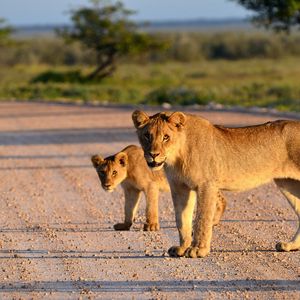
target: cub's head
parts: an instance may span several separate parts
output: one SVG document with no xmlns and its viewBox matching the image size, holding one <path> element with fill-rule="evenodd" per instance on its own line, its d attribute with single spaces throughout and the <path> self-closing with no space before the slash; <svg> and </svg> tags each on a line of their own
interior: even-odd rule
<svg viewBox="0 0 300 300">
<path fill-rule="evenodd" d="M 164 113 L 159 113 L 149 117 L 145 112 L 135 110 L 132 115 L 132 119 L 137 132 L 140 143 L 144 151 L 144 155 L 147 162 L 148 166 L 155 170 L 161 169 L 166 161 L 171 161 L 175 159 L 182 144 L 182 133 L 186 120 L 186 116 L 180 112 L 175 112 L 170 114 Z"/>
<path fill-rule="evenodd" d="M 100 180 L 102 186 L 105 191 L 112 192 L 117 186 L 119 184 L 127 177 L 127 167 L 128 159 L 127 154 L 123 152 L 116 153 L 116 155 L 108 157 L 104 159 L 98 155 L 94 155 L 90 158 L 96 170 Z"/>
</svg>

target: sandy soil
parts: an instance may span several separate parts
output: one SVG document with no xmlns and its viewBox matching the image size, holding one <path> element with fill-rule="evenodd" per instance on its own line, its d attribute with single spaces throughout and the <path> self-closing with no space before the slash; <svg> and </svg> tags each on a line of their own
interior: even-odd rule
<svg viewBox="0 0 300 300">
<path fill-rule="evenodd" d="M 238 194 L 228 193 L 229 205 L 221 224 L 215 228 L 211 254 L 203 259 L 170 258 L 166 253 L 167 248 L 179 242 L 170 195 L 166 193 L 160 196 L 160 210 L 161 230 L 155 233 L 141 231 L 144 218 L 144 200 L 142 201 L 137 222 L 131 232 L 116 232 L 112 229 L 114 223 L 122 221 L 124 197 L 120 188 L 112 194 L 105 193 L 100 187 L 97 176 L 89 160 L 91 154 L 100 153 L 104 155 L 112 154 L 129 144 L 138 144 L 131 121 L 131 109 L 102 108 L 43 104 L 0 103 L 0 299 L 21 298 L 82 299 L 111 299 L 221 299 L 300 299 L 300 252 L 278 253 L 274 251 L 275 243 L 280 240 L 288 240 L 296 230 L 296 217 L 286 201 L 272 183 L 248 192 Z M 243 113 L 213 112 L 202 112 L 201 115 L 218 124 L 241 125 L 260 123 L 275 118 L 265 115 L 255 115 Z"/>
</svg>

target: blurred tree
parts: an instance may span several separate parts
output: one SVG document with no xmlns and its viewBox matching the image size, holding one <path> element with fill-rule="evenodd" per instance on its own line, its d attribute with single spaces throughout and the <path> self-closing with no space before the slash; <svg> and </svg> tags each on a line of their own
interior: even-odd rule
<svg viewBox="0 0 300 300">
<path fill-rule="evenodd" d="M 283 30 L 288 31 L 294 26 L 300 26 L 300 0 L 233 0 L 244 6 L 247 9 L 255 11 L 257 14 L 253 18 L 253 20 L 256 24 L 264 26 L 268 29 L 270 27 L 277 31 Z"/>
<path fill-rule="evenodd" d="M 134 13 L 133 11 L 126 9 L 122 3 L 118 1 L 113 3 L 106 0 L 90 0 L 91 7 L 83 7 L 70 12 L 73 25 L 71 28 L 66 27 L 57 31 L 58 35 L 64 38 L 66 42 L 80 41 L 85 47 L 94 51 L 96 55 L 97 67 L 89 76 L 89 78 L 103 78 L 110 75 L 115 71 L 117 62 L 122 56 L 139 54 L 148 50 L 158 49 L 164 46 L 148 34 L 137 31 L 137 24 L 127 18 Z"/>
<path fill-rule="evenodd" d="M 0 46 L 2 46 L 8 44 L 10 41 L 10 36 L 13 31 L 13 28 L 7 25 L 5 20 L 1 18 L 0 19 Z"/>
</svg>

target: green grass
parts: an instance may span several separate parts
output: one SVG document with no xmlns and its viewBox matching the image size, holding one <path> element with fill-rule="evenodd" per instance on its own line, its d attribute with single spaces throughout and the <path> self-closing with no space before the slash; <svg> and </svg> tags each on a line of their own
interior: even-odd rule
<svg viewBox="0 0 300 300">
<path fill-rule="evenodd" d="M 167 102 L 174 104 L 205 104 L 211 102 L 220 103 L 225 105 L 254 106 L 275 108 L 282 110 L 300 111 L 300 58 L 285 58 L 283 59 L 258 59 L 233 61 L 223 60 L 218 60 L 181 63 L 177 62 L 171 62 L 155 64 L 154 63 L 142 65 L 136 64 L 122 64 L 113 77 L 97 82 L 91 83 L 73 79 L 78 70 L 84 75 L 92 70 L 86 67 L 52 67 L 44 65 L 18 66 L 11 68 L 3 66 L 0 70 L 0 100 L 7 100 L 84 101 L 92 101 L 116 103 L 129 103 L 136 104 L 141 103 L 156 104 Z M 56 78 L 64 78 L 60 73 L 74 76 L 68 82 L 59 82 L 60 80 L 44 82 L 32 82 L 42 72 L 54 71 Z"/>
</svg>

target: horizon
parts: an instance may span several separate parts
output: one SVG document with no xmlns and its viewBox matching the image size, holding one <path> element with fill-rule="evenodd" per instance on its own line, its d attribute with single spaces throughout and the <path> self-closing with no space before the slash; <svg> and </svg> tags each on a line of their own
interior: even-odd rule
<svg viewBox="0 0 300 300">
<path fill-rule="evenodd" d="M 150 24 L 150 25 L 154 24 L 166 24 L 170 23 L 170 24 L 174 23 L 178 24 L 185 23 L 199 22 L 200 23 L 214 23 L 214 24 L 230 22 L 247 22 L 251 23 L 251 20 L 248 18 L 224 18 L 222 19 L 218 18 L 214 19 L 214 18 L 209 19 L 201 18 L 195 18 L 191 19 L 177 19 L 155 20 L 136 20 L 137 24 L 142 24 L 146 22 Z M 73 24 L 71 23 L 42 23 L 44 24 L 37 23 L 33 23 L 31 24 L 20 24 L 14 25 L 12 26 L 17 28 L 28 27 L 49 27 L 70 26 Z"/>
</svg>

